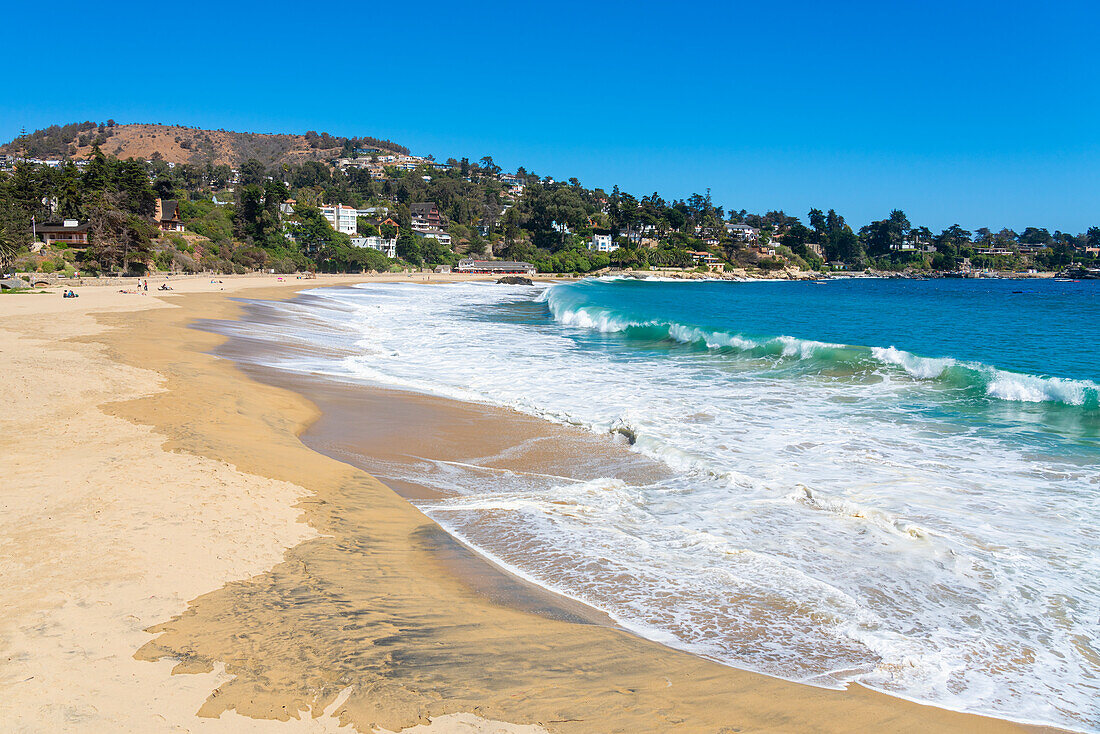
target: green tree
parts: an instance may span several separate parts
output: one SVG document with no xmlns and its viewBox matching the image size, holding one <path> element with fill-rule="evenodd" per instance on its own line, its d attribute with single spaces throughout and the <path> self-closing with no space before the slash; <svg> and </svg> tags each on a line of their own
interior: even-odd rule
<svg viewBox="0 0 1100 734">
<path fill-rule="evenodd" d="M 294 209 L 297 220 L 291 227 L 291 231 L 295 240 L 303 251 L 309 254 L 318 254 L 327 248 L 331 257 L 332 249 L 341 244 L 351 245 L 347 236 L 336 232 L 318 208 L 305 204 L 297 204 Z"/>
<path fill-rule="evenodd" d="M 247 160 L 241 167 L 239 173 L 239 182 L 241 186 L 254 185 L 262 185 L 266 177 L 266 169 L 263 163 L 253 158 Z"/>
<path fill-rule="evenodd" d="M 84 256 L 89 264 L 101 270 L 144 271 L 150 258 L 152 246 L 152 238 L 157 232 L 149 220 L 129 212 L 123 208 L 124 198 L 121 194 L 108 192 L 100 195 L 89 207 L 89 245 Z"/>
<path fill-rule="evenodd" d="M 396 245 L 396 252 L 398 257 L 414 265 L 418 266 L 422 265 L 424 260 L 420 245 L 417 237 L 408 232 L 404 232 L 398 237 Z"/>
</svg>

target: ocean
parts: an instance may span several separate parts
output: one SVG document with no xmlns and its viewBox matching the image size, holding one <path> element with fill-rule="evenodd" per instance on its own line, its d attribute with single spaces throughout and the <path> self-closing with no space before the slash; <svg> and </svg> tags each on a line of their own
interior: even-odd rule
<svg viewBox="0 0 1100 734">
<path fill-rule="evenodd" d="M 609 458 L 599 476 L 583 480 L 552 472 L 485 472 L 490 456 L 459 462 L 417 457 L 399 470 L 437 493 L 415 503 L 449 532 L 529 580 L 596 607 L 638 634 L 741 668 L 831 688 L 854 682 L 898 696 L 949 708 L 1100 732 L 1100 355 L 1100 282 L 838 279 L 818 283 L 591 279 L 531 287 L 488 284 L 371 284 L 309 291 L 288 302 L 250 302 L 243 321 L 219 327 L 232 337 L 268 345 L 257 358 L 272 369 L 505 407 L 609 437 L 662 467 L 649 478 L 620 472 Z"/>
</svg>

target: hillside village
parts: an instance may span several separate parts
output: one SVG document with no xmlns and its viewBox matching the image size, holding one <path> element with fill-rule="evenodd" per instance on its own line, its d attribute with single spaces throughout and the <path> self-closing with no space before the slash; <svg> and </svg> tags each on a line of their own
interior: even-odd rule
<svg viewBox="0 0 1100 734">
<path fill-rule="evenodd" d="M 376 138 L 342 138 L 323 133 L 263 136 L 171 126 L 116 125 L 113 121 L 53 127 L 20 137 L 0 149 L 0 252 L 19 271 L 68 273 L 167 272 L 342 271 L 426 268 L 488 272 L 590 273 L 614 268 L 795 277 L 822 272 L 865 270 L 963 275 L 986 271 L 1020 272 L 1096 265 L 1100 252 L 1100 227 L 1076 235 L 1029 226 L 1023 233 L 983 228 L 971 233 L 956 225 L 937 233 L 911 223 L 901 210 L 854 230 L 836 211 L 810 210 L 805 221 L 777 210 L 759 214 L 716 206 L 708 193 L 668 202 L 657 193 L 638 198 L 622 191 L 584 188 L 578 180 L 559 181 L 523 169 L 505 173 L 491 158 L 438 161 Z"/>
</svg>

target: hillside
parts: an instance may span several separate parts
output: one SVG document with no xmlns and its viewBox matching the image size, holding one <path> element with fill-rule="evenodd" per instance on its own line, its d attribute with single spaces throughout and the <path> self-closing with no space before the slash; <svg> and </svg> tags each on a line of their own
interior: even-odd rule
<svg viewBox="0 0 1100 734">
<path fill-rule="evenodd" d="M 268 165 L 330 159 L 338 156 L 345 147 L 374 147 L 397 153 L 408 153 L 407 148 L 392 142 L 368 137 L 348 138 L 310 131 L 303 135 L 287 134 L 243 133 L 221 130 L 209 130 L 173 125 L 147 124 L 115 124 L 111 121 L 97 124 L 90 122 L 56 125 L 30 133 L 0 147 L 0 154 L 24 154 L 29 157 L 46 159 L 69 158 L 80 159 L 89 157 L 96 143 L 107 154 L 123 159 L 138 158 L 149 160 L 158 157 L 173 163 L 211 163 L 237 166 L 252 157 Z"/>
</svg>

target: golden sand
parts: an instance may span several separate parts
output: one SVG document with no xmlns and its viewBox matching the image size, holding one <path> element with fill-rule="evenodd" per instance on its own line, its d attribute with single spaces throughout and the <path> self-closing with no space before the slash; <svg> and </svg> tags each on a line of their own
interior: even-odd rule
<svg viewBox="0 0 1100 734">
<path fill-rule="evenodd" d="M 730 668 L 655 644 L 610 626 L 534 613 L 488 596 L 457 576 L 447 558 L 457 544 L 405 500 L 362 471 L 307 449 L 297 437 L 317 416 L 316 407 L 296 393 L 250 380 L 229 362 L 208 355 L 221 338 L 187 327 L 195 318 L 232 318 L 239 307 L 225 295 L 251 287 L 248 297 L 288 297 L 295 289 L 332 283 L 227 278 L 222 285 L 194 279 L 177 285 L 177 292 L 145 297 L 85 288 L 80 299 L 63 301 L 58 294 L 0 296 L 0 366 L 8 409 L 1 415 L 2 519 L 0 670 L 0 729 L 19 731 L 334 731 L 340 723 L 360 731 L 460 732 L 1021 731 L 1024 727 L 907 702 L 854 686 L 842 692 L 812 688 Z"/>
</svg>

